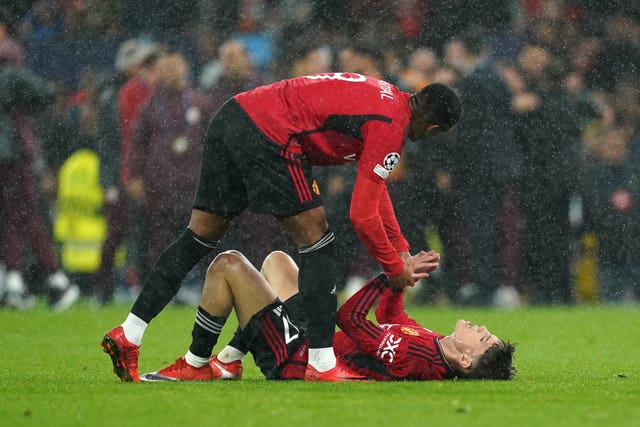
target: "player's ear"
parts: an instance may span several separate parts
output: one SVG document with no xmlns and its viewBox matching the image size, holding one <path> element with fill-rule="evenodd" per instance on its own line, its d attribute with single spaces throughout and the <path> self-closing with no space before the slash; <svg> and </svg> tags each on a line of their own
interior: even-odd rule
<svg viewBox="0 0 640 427">
<path fill-rule="evenodd" d="M 470 356 L 463 352 L 459 352 L 456 358 L 457 361 L 459 366 L 463 369 L 469 369 L 471 366 L 473 360 Z"/>
</svg>

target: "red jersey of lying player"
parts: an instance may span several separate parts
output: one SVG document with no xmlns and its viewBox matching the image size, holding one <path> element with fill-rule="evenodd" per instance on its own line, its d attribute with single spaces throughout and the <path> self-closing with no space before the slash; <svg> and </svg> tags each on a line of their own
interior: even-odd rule
<svg viewBox="0 0 640 427">
<path fill-rule="evenodd" d="M 411 117 L 408 99 L 411 95 L 384 81 L 352 73 L 332 73 L 300 77 L 282 81 L 239 94 L 234 97 L 256 125 L 271 141 L 281 146 L 283 155 L 303 155 L 311 165 L 336 165 L 356 161 L 358 172 L 352 196 L 350 217 L 360 238 L 389 275 L 400 275 L 404 269 L 404 264 L 397 252 L 408 252 L 409 246 L 398 225 L 385 184 L 385 180 L 398 163 L 403 143 Z"/>
<path fill-rule="evenodd" d="M 386 286 L 386 278 L 382 275 L 371 280 L 342 306 L 338 312 L 337 324 L 342 329 L 334 337 L 334 347 L 336 354 L 355 372 L 380 381 L 405 380 L 434 380 L 449 379 L 454 377 L 452 368 L 444 356 L 439 340 L 445 336 L 421 326 L 404 312 L 403 298 L 404 292 L 396 292 Z M 378 306 L 375 312 L 378 324 L 374 323 L 367 319 L 367 315 L 378 299 Z"/>
</svg>

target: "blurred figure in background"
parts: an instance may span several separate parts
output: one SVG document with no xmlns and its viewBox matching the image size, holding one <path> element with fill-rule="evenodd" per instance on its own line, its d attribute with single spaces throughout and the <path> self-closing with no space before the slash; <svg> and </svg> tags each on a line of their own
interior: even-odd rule
<svg viewBox="0 0 640 427">
<path fill-rule="evenodd" d="M 212 100 L 212 107 L 215 112 L 228 98 L 236 94 L 259 86 L 267 83 L 268 78 L 254 66 L 244 44 L 238 40 L 232 39 L 223 43 L 219 49 L 219 58 L 217 62 L 217 67 L 219 70 L 216 78 L 210 78 L 210 81 L 202 82 L 207 94 Z"/>
<path fill-rule="evenodd" d="M 415 50 L 409 56 L 407 65 L 400 73 L 398 77 L 398 86 L 409 91 L 416 91 L 428 84 L 434 81 L 435 74 L 438 70 L 438 59 L 435 53 L 429 48 L 422 47 Z"/>
<path fill-rule="evenodd" d="M 148 100 L 141 108 L 132 129 L 131 142 L 132 146 L 130 176 L 128 183 L 129 192 L 144 213 L 146 226 L 144 236 L 147 249 L 146 258 L 151 264 L 189 219 L 191 212 L 190 206 L 198 177 L 198 167 L 202 154 L 202 140 L 212 111 L 203 93 L 188 82 L 189 66 L 181 53 L 175 51 L 165 53 L 157 62 L 157 86 Z"/>
<path fill-rule="evenodd" d="M 95 278 L 94 294 L 99 305 L 109 303 L 114 295 L 116 278 L 114 274 L 114 259 L 117 248 L 125 242 L 129 228 L 129 221 L 127 205 L 127 196 L 123 187 L 128 176 L 124 174 L 123 162 L 129 154 L 129 136 L 131 122 L 136 113 L 134 103 L 127 98 L 135 98 L 125 94 L 133 85 L 139 85 L 137 104 L 144 102 L 147 96 L 147 90 L 155 81 L 154 67 L 157 60 L 157 53 L 149 46 L 139 40 L 129 40 L 121 45 L 115 59 L 115 74 L 104 76 L 99 88 L 97 125 L 99 130 L 97 136 L 95 148 L 100 160 L 100 181 L 105 193 L 104 212 L 107 222 L 107 237 L 103 244 L 100 267 Z M 126 115 L 121 115 L 120 106 L 124 107 Z"/>
<path fill-rule="evenodd" d="M 291 68 L 290 77 L 296 77 L 315 74 L 324 73 L 332 71 L 333 59 L 333 55 L 331 49 L 325 45 L 313 45 L 309 46 L 305 45 L 301 50 L 301 51 L 293 61 Z"/>
<path fill-rule="evenodd" d="M 583 198 L 584 218 L 584 231 L 594 233 L 597 239 L 597 254 L 600 295 L 604 301 L 613 302 L 640 298 L 640 224 L 640 178 L 629 156 L 629 148 L 633 134 L 633 126 L 620 122 L 612 126 L 603 127 L 599 131 L 599 145 L 593 154 L 593 161 L 585 171 L 581 184 L 581 194 Z"/>
<path fill-rule="evenodd" d="M 570 265 L 572 238 L 568 212 L 571 198 L 577 183 L 581 125 L 576 103 L 568 96 L 561 85 L 566 71 L 564 63 L 541 45 L 529 44 L 523 48 L 518 58 L 518 73 L 523 82 L 512 84 L 513 101 L 511 105 L 517 118 L 516 137 L 525 159 L 519 187 L 524 219 L 523 226 L 524 243 L 525 279 L 532 292 L 532 302 L 544 304 L 555 303 L 567 304 L 573 300 L 571 288 Z M 549 239 L 553 239 L 553 245 L 548 244 Z"/>
<path fill-rule="evenodd" d="M 54 102 L 53 88 L 45 81 L 24 67 L 24 58 L 19 44 L 9 36 L 5 15 L 0 14 L 0 184 L 2 191 L 0 210 L 3 215 L 0 233 L 3 249 L 2 255 L 6 270 L 5 288 L 0 296 L 5 306 L 28 310 L 34 303 L 33 296 L 29 294 L 24 278 L 26 244 L 32 249 L 46 277 L 46 288 L 50 307 L 58 311 L 66 309 L 78 299 L 80 292 L 78 287 L 71 282 L 63 270 L 55 253 L 51 236 L 38 205 L 39 193 L 35 164 L 39 156 L 34 123 L 34 114 Z"/>
<path fill-rule="evenodd" d="M 467 34 L 451 41 L 446 47 L 445 58 L 448 65 L 455 68 L 462 76 L 456 85 L 463 103 L 463 114 L 454 134 L 452 187 L 459 195 L 471 249 L 471 275 L 475 283 L 462 284 L 456 302 L 463 304 L 493 305 L 502 291 L 503 278 L 501 274 L 500 249 L 503 245 L 498 244 L 500 213 L 507 195 L 519 176 L 522 161 L 521 154 L 514 140 L 514 126 L 510 110 L 511 96 L 505 84 L 492 63 L 488 62 L 489 50 L 484 36 Z M 503 301 L 499 304 L 518 305 L 517 296 L 513 296 L 508 303 Z M 507 289 L 513 295 L 513 289 Z"/>
<path fill-rule="evenodd" d="M 158 45 L 145 43 L 141 47 L 142 51 L 140 54 L 143 58 L 137 73 L 132 76 L 120 89 L 117 94 L 118 116 L 120 135 L 119 170 L 119 179 L 127 194 L 128 200 L 123 206 L 122 219 L 126 224 L 125 234 L 128 238 L 127 245 L 127 284 L 134 295 L 139 289 L 139 279 L 144 273 L 148 267 L 145 256 L 146 250 L 144 236 L 145 232 L 144 215 L 144 208 L 137 203 L 136 193 L 139 192 L 135 185 L 131 186 L 129 182 L 132 168 L 138 167 L 132 162 L 131 155 L 133 148 L 131 142 L 134 124 L 142 107 L 152 95 L 157 83 L 159 71 L 158 62 L 164 53 Z"/>
</svg>

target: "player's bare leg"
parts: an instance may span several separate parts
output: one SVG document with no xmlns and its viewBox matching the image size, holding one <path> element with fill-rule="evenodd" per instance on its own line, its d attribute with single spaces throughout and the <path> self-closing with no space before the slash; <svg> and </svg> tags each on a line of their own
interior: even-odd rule
<svg viewBox="0 0 640 427">
<path fill-rule="evenodd" d="M 293 259 L 287 253 L 280 251 L 273 251 L 264 260 L 260 271 L 270 286 L 281 301 L 285 301 L 299 292 L 298 287 L 298 278 L 299 268 Z"/>
<path fill-rule="evenodd" d="M 276 300 L 276 294 L 264 277 L 239 251 L 228 251 L 218 255 L 208 268 L 204 286 L 192 333 L 192 342 L 186 356 L 177 359 L 172 365 L 158 371 L 145 374 L 140 378 L 144 381 L 204 381 L 216 379 L 240 379 L 242 371 L 242 358 L 226 362 L 215 357 L 210 360 L 210 356 L 226 320 L 234 308 L 241 328 L 245 327 L 253 316 Z"/>
<path fill-rule="evenodd" d="M 216 257 L 208 269 L 200 303 L 200 306 L 213 316 L 228 317 L 234 307 L 241 328 L 245 327 L 253 315 L 275 301 L 277 295 L 265 278 L 248 260 L 245 256 L 234 250 L 222 253 Z"/>
</svg>

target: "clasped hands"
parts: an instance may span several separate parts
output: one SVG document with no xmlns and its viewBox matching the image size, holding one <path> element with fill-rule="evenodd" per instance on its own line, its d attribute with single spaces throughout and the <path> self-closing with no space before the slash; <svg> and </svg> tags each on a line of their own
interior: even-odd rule
<svg viewBox="0 0 640 427">
<path fill-rule="evenodd" d="M 400 255 L 404 262 L 405 267 L 403 272 L 399 275 L 388 277 L 390 287 L 396 289 L 402 289 L 409 286 L 414 286 L 418 280 L 429 277 L 429 274 L 437 269 L 439 265 L 440 254 L 432 250 L 430 251 L 421 251 L 415 255 L 411 255 L 407 252 L 401 252 Z"/>
</svg>

